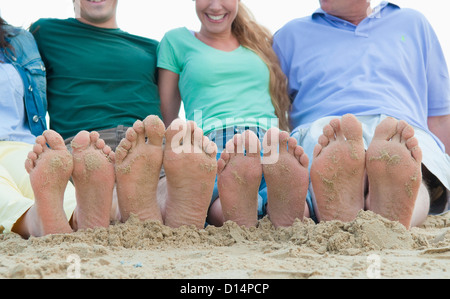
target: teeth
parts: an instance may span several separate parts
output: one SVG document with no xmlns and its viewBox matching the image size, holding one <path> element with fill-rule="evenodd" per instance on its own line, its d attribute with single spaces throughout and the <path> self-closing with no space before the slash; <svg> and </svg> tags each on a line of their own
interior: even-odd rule
<svg viewBox="0 0 450 299">
<path fill-rule="evenodd" d="M 206 15 L 213 20 L 217 21 L 222 19 L 226 16 L 224 15 L 226 14 L 218 16 L 208 15 L 210 14 Z"/>
</svg>

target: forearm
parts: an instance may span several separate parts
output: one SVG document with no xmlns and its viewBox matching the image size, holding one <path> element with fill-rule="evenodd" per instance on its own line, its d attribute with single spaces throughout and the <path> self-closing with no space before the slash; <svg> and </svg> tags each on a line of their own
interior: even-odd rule
<svg viewBox="0 0 450 299">
<path fill-rule="evenodd" d="M 159 71 L 159 83 L 158 81 L 161 104 L 161 111 L 164 123 L 167 128 L 178 116 L 181 104 L 181 98 L 180 93 L 178 88 L 178 84 L 179 76 L 176 74 L 167 70 L 161 69 Z"/>
</svg>

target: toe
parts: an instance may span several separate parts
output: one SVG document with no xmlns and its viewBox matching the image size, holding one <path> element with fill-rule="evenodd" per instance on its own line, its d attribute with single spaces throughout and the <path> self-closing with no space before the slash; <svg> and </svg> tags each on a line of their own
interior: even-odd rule
<svg viewBox="0 0 450 299">
<path fill-rule="evenodd" d="M 150 144 L 157 146 L 162 146 L 165 129 L 164 123 L 162 121 L 159 117 L 154 115 L 150 115 L 145 119 L 143 123 L 145 128 L 145 132 L 147 137 L 147 142 Z"/>
<path fill-rule="evenodd" d="M 349 114 L 342 116 L 341 125 L 341 129 L 344 135 L 347 140 L 358 140 L 356 141 L 362 140 L 363 135 L 362 126 L 361 122 L 353 115 Z"/>
<path fill-rule="evenodd" d="M 56 132 L 52 130 L 46 130 L 43 134 L 46 140 L 46 142 L 50 147 L 51 148 L 55 150 L 65 150 L 66 148 L 65 143 L 61 135 Z"/>
<path fill-rule="evenodd" d="M 253 157 L 260 156 L 261 146 L 259 139 L 255 133 L 252 131 L 248 130 L 247 129 L 242 136 L 244 144 L 245 150 L 247 156 L 251 156 Z"/>
<path fill-rule="evenodd" d="M 175 119 L 169 126 L 166 131 L 165 133 L 166 143 L 166 147 L 169 148 L 174 148 L 179 147 L 183 140 L 183 138 L 187 130 L 187 125 L 183 120 L 179 119 Z"/>
<path fill-rule="evenodd" d="M 125 137 L 130 143 L 131 144 L 135 144 L 137 142 L 138 138 L 138 134 L 134 128 L 135 127 L 130 127 L 132 128 L 128 128 L 126 132 Z M 144 138 L 144 136 L 145 135 L 141 134 L 141 138 Z"/>
<path fill-rule="evenodd" d="M 229 140 L 225 145 L 225 150 L 230 156 L 231 154 L 235 155 L 239 153 L 239 154 L 243 154 L 243 148 L 242 139 L 242 135 L 240 134 L 235 134 L 232 139 Z"/>
<path fill-rule="evenodd" d="M 373 139 L 378 140 L 384 140 L 388 141 L 392 139 L 397 133 L 398 121 L 391 117 L 387 117 L 389 118 L 384 119 L 376 128 Z"/>
<path fill-rule="evenodd" d="M 328 124 L 324 126 L 323 131 L 323 135 L 320 135 L 326 137 L 328 139 L 327 144 L 331 141 L 334 141 L 336 138 L 335 131 L 331 124 Z"/>
<path fill-rule="evenodd" d="M 230 155 L 225 149 L 221 154 L 221 155 L 218 161 L 217 162 L 217 170 L 218 174 L 221 174 L 225 168 L 228 163 L 230 159 Z"/>
<path fill-rule="evenodd" d="M 288 152 L 293 155 L 295 155 L 296 148 L 298 147 L 297 144 L 297 140 L 295 138 L 291 137 L 289 137 L 288 140 Z"/>
<path fill-rule="evenodd" d="M 204 152 L 210 156 L 215 158 L 217 154 L 217 149 L 218 151 L 217 145 L 208 138 L 209 137 L 203 136 L 203 148 Z"/>
<path fill-rule="evenodd" d="M 321 144 L 316 144 L 313 151 L 313 158 L 317 158 L 320 154 L 321 153 L 323 148 Z"/>
<path fill-rule="evenodd" d="M 279 152 L 281 153 L 285 153 L 288 151 L 288 147 L 289 135 L 287 132 L 283 131 L 279 133 Z"/>
<path fill-rule="evenodd" d="M 144 126 L 144 123 L 140 120 L 136 120 L 132 128 L 136 136 L 133 138 L 135 138 L 137 142 L 144 143 L 146 139 L 146 134 Z"/>
<path fill-rule="evenodd" d="M 77 151 L 81 151 L 86 149 L 90 144 L 90 133 L 86 131 L 80 131 L 74 138 L 71 143 L 71 146 L 74 152 Z"/>
<path fill-rule="evenodd" d="M 264 157 L 269 157 L 274 154 L 276 154 L 278 150 L 279 138 L 280 131 L 278 128 L 274 127 L 268 130 L 265 135 L 263 139 L 263 143 L 262 145 L 263 149 Z"/>
</svg>

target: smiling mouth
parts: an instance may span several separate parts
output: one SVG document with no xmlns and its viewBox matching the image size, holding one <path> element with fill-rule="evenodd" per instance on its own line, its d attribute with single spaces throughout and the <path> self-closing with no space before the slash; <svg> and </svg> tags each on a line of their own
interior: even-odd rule
<svg viewBox="0 0 450 299">
<path fill-rule="evenodd" d="M 88 2 L 99 3 L 104 2 L 107 0 L 87 0 Z"/>
<path fill-rule="evenodd" d="M 210 21 L 215 22 L 221 22 L 227 15 L 228 14 L 216 15 L 206 14 L 207 17 Z"/>
</svg>

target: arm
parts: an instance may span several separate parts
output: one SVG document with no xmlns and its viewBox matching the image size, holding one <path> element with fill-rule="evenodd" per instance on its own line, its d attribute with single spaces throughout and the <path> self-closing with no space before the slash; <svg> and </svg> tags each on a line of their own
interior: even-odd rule
<svg viewBox="0 0 450 299">
<path fill-rule="evenodd" d="M 428 125 L 431 132 L 433 133 L 442 141 L 446 148 L 446 153 L 450 155 L 450 133 L 449 135 L 450 129 L 450 115 L 446 115 L 442 116 L 428 117 Z"/>
<path fill-rule="evenodd" d="M 179 75 L 168 70 L 159 68 L 159 76 L 158 83 L 161 102 L 161 111 L 164 123 L 167 128 L 178 116 L 181 104 L 181 97 L 178 86 Z"/>
</svg>

